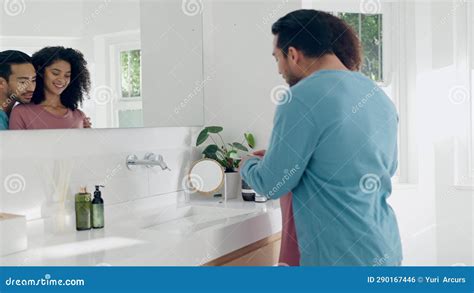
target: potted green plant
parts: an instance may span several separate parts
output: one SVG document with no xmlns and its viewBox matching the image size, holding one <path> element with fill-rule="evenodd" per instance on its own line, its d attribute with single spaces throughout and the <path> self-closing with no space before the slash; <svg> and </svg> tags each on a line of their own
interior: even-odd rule
<svg viewBox="0 0 474 293">
<path fill-rule="evenodd" d="M 236 171 L 241 160 L 241 154 L 249 154 L 249 149 L 253 149 L 255 146 L 255 139 L 252 133 L 244 133 L 244 137 L 241 142 L 225 143 L 225 142 L 220 133 L 223 131 L 223 127 L 217 126 L 207 126 L 199 134 L 197 138 L 196 145 L 197 147 L 203 144 L 210 139 L 213 143 L 206 146 L 202 153 L 205 158 L 213 159 L 220 163 L 225 170 L 224 198 L 233 198 L 240 194 L 241 180 L 239 173 Z"/>
</svg>

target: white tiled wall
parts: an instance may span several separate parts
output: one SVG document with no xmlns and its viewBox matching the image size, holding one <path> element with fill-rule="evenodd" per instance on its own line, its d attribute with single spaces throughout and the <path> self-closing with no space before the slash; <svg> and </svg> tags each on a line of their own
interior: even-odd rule
<svg viewBox="0 0 474 293">
<path fill-rule="evenodd" d="M 94 184 L 104 184 L 103 197 L 107 206 L 155 196 L 173 195 L 182 190 L 181 183 L 185 171 L 192 158 L 192 141 L 195 128 L 174 128 L 126 129 L 96 130 L 56 130 L 34 131 L 10 131 L 0 133 L 0 211 L 27 215 L 28 220 L 51 217 L 57 213 L 58 209 L 65 207 L 67 213 L 72 213 L 74 195 L 81 185 L 87 185 L 89 191 L 93 192 Z M 172 172 L 164 171 L 160 168 L 150 169 L 139 167 L 133 171 L 128 170 L 125 164 L 126 155 L 135 154 L 141 159 L 147 151 L 162 155 Z"/>
</svg>

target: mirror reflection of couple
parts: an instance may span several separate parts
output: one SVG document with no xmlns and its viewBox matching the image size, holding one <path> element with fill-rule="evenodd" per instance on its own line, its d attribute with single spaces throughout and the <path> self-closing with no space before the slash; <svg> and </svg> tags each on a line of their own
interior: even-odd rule
<svg viewBox="0 0 474 293">
<path fill-rule="evenodd" d="M 20 51 L 11 50 L 0 52 L 0 130 L 41 129 L 56 129 L 87 128 L 91 127 L 90 119 L 78 108 L 90 90 L 90 74 L 87 68 L 87 63 L 82 53 L 74 49 L 61 47 L 46 47 L 37 52 L 31 57 Z"/>
<path fill-rule="evenodd" d="M 273 24 L 274 46 L 273 54 L 276 59 L 279 72 L 291 87 L 277 107 L 268 150 L 257 152 L 241 161 L 240 170 L 243 180 L 257 192 L 271 199 L 280 199 L 283 221 L 280 258 L 280 264 L 294 266 L 400 266 L 402 261 L 402 250 L 396 215 L 386 200 L 392 192 L 391 179 L 397 168 L 397 137 L 398 117 L 395 106 L 382 90 L 370 79 L 359 72 L 362 59 L 361 44 L 354 30 L 342 20 L 330 14 L 313 10 L 298 10 L 283 17 Z"/>
</svg>

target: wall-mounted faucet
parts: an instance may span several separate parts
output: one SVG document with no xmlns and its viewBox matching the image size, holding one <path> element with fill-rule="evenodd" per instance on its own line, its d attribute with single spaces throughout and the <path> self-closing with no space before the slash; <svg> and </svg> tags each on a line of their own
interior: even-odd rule
<svg viewBox="0 0 474 293">
<path fill-rule="evenodd" d="M 126 161 L 127 168 L 130 170 L 134 170 L 136 166 L 145 166 L 148 168 L 152 168 L 156 166 L 160 166 L 162 170 L 166 170 L 171 171 L 171 170 L 164 161 L 162 155 L 156 155 L 153 153 L 147 153 L 144 158 L 143 160 L 139 160 L 137 156 L 135 155 L 131 155 L 127 156 Z"/>
</svg>

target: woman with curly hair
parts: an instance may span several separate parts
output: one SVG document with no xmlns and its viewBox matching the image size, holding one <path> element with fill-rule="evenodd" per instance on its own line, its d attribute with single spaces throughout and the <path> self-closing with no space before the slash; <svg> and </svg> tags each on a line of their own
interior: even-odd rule
<svg viewBox="0 0 474 293">
<path fill-rule="evenodd" d="M 318 17 L 319 21 L 327 23 L 327 26 L 331 28 L 331 36 L 332 50 L 337 57 L 346 68 L 350 71 L 359 71 L 362 66 L 362 49 L 360 40 L 352 27 L 343 20 L 331 14 L 319 12 Z M 292 199 L 293 195 L 290 191 L 290 193 L 280 198 L 280 202 L 282 213 L 282 231 L 279 265 L 299 266 L 300 256 L 298 247 L 296 230 L 294 221 Z M 264 155 L 264 152 L 257 152 L 256 155 Z"/>
<path fill-rule="evenodd" d="M 11 115 L 10 124 L 10 129 L 55 129 L 78 128 L 89 128 L 90 124 L 89 120 L 83 112 L 77 108 L 82 104 L 85 95 L 90 91 L 90 74 L 87 68 L 87 63 L 82 53 L 74 49 L 61 47 L 46 47 L 35 53 L 32 57 L 34 66 L 37 71 L 37 85 L 32 100 L 33 103 L 26 105 L 19 105 L 14 108 Z"/>
</svg>

